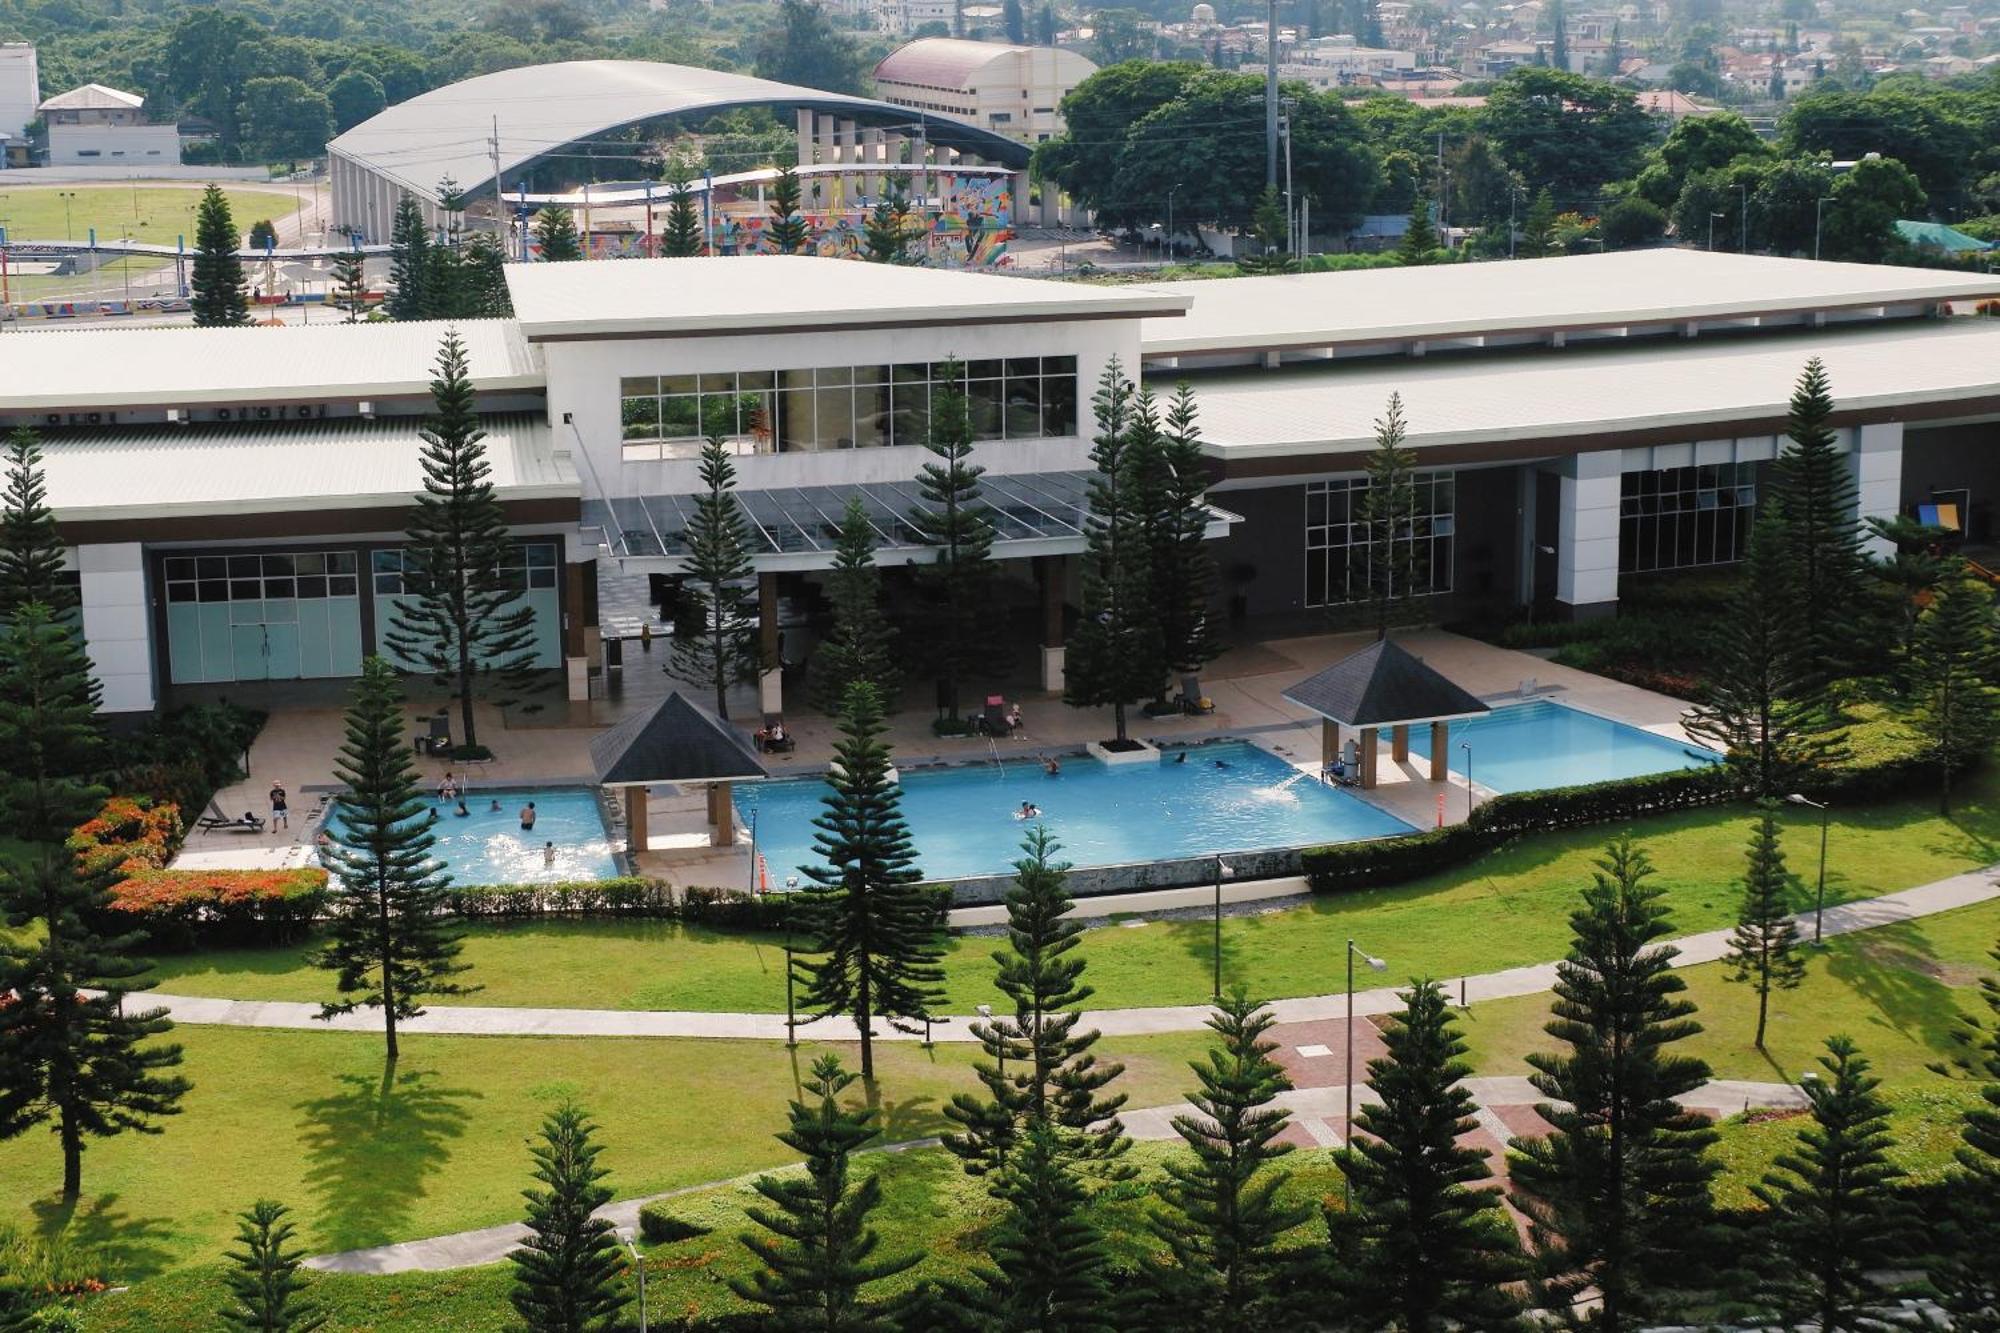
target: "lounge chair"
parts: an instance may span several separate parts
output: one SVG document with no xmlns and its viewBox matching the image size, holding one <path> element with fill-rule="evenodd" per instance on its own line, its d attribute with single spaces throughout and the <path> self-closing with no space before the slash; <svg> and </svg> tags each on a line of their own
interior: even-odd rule
<svg viewBox="0 0 2000 1333">
<path fill-rule="evenodd" d="M 207 813 L 197 821 L 197 831 L 205 833 L 222 830 L 263 833 L 265 820 L 249 811 L 237 819 L 224 816 L 215 800 L 211 798 Z"/>
</svg>

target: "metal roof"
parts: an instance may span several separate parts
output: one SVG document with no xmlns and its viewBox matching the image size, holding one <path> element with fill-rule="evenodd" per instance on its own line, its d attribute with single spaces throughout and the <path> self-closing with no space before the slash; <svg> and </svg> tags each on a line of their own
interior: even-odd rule
<svg viewBox="0 0 2000 1333">
<path fill-rule="evenodd" d="M 671 784 L 764 779 L 770 774 L 732 729 L 675 691 L 652 709 L 635 714 L 593 737 L 588 745 L 597 783 L 604 786 Z"/>
<path fill-rule="evenodd" d="M 1025 168 L 1030 149 L 1007 137 L 958 120 L 866 98 L 841 95 L 717 70 L 639 60 L 588 60 L 525 66 L 476 77 L 421 94 L 387 109 L 332 140 L 328 150 L 402 183 L 412 192 L 432 199 L 439 179 L 450 175 L 467 194 L 492 187 L 495 169 L 494 137 L 497 125 L 499 173 L 503 184 L 512 185 L 519 170 L 567 145 L 662 117 L 717 112 L 745 106 L 785 106 L 839 114 L 868 125 L 923 127 L 929 142 Z"/>
<path fill-rule="evenodd" d="M 89 83 L 80 87 L 51 97 L 40 103 L 38 111 L 101 109 L 135 109 L 143 106 L 145 99 L 141 96 L 96 83 Z"/>
<path fill-rule="evenodd" d="M 1376 642 L 1282 692 L 1282 697 L 1326 718 L 1354 727 L 1372 727 L 1456 719 L 1489 713 L 1486 704 L 1389 639 Z"/>
<path fill-rule="evenodd" d="M 1001 317 L 1014 321 L 1173 315 L 1186 306 L 1186 297 L 1125 287 L 1099 287 L 974 272 L 873 264 L 816 256 L 754 255 L 750 256 L 636 259 L 599 263 L 507 264 L 505 274 L 520 329 L 530 341 L 642 333 L 673 335 L 690 333 L 789 332 L 827 326 L 976 323 Z"/>
<path fill-rule="evenodd" d="M 421 417 L 349 418 L 286 423 L 176 426 L 91 430 L 54 429 L 43 433 L 43 458 L 51 506 L 60 521 L 369 508 L 406 504 L 423 488 Z M 580 492 L 570 457 L 556 453 L 548 426 L 536 416 L 509 415 L 482 418 L 491 481 L 501 499 L 572 498 Z"/>
<path fill-rule="evenodd" d="M 1059 48 L 1022 46 L 946 37 L 917 38 L 894 51 L 878 63 L 873 73 L 876 81 L 973 92 L 980 72 L 998 61 L 1018 64 L 1044 57 L 1052 64 L 1069 64 L 1074 83 L 1094 72 L 1098 67 L 1083 56 Z"/>
</svg>

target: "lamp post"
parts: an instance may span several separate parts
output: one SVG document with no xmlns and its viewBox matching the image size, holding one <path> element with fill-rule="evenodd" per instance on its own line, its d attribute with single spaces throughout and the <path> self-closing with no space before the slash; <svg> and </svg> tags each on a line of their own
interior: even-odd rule
<svg viewBox="0 0 2000 1333">
<path fill-rule="evenodd" d="M 1739 253 L 1748 254 L 1747 237 L 1747 184 L 1739 183 L 1737 187 L 1739 191 L 1739 214 L 1740 230 Z"/>
<path fill-rule="evenodd" d="M 1461 741 L 1459 747 L 1464 754 L 1464 769 L 1467 791 L 1467 820 L 1470 821 L 1474 808 L 1474 799 L 1472 769 L 1472 751 L 1469 741 Z"/>
<path fill-rule="evenodd" d="M 1232 875 L 1233 871 L 1219 855 L 1215 860 L 1213 932 L 1212 964 L 1213 968 L 1212 998 L 1218 1002 L 1221 998 L 1221 970 L 1222 886 L 1224 879 Z"/>
<path fill-rule="evenodd" d="M 1708 218 L 1708 239 L 1707 250 L 1712 253 L 1714 249 L 1714 233 L 1716 220 L 1724 216 L 1722 212 L 1710 211 Z"/>
<path fill-rule="evenodd" d="M 1827 202 L 1827 197 L 1823 196 L 1816 199 L 1815 204 L 1815 225 L 1813 255 L 1815 261 L 1820 260 L 1822 211 L 1824 203 Z"/>
<path fill-rule="evenodd" d="M 1386 971 L 1387 965 L 1384 960 L 1361 952 L 1353 939 L 1349 938 L 1346 943 L 1346 1020 L 1345 1043 L 1346 1071 L 1345 1110 L 1343 1122 L 1343 1146 L 1351 1150 L 1353 1117 L 1354 1055 L 1354 964 L 1357 954 L 1364 959 L 1370 969 L 1377 972 Z M 1351 1207 L 1351 1179 L 1347 1179 L 1344 1172 L 1344 1202 Z"/>
<path fill-rule="evenodd" d="M 1176 182 L 1169 190 L 1167 196 L 1166 219 L 1166 241 L 1169 257 L 1173 252 L 1173 205 L 1175 193 L 1182 187 L 1183 182 Z"/>
<path fill-rule="evenodd" d="M 645 1265 L 628 1231 L 620 1235 L 630 1255 L 637 1275 L 639 1294 L 639 1333 L 648 1333 L 649 1323 Z"/>
<path fill-rule="evenodd" d="M 795 874 L 785 878 L 786 898 L 784 915 L 787 1011 L 786 1027 L 787 1031 L 786 1045 L 788 1049 L 796 1049 L 794 990 L 792 916 L 793 900 L 799 881 Z"/>
<path fill-rule="evenodd" d="M 1830 808 L 1827 803 L 1814 801 L 1800 793 L 1793 793 L 1786 798 L 1789 803 L 1817 809 L 1821 814 L 1821 832 L 1817 891 L 1812 944 L 1816 947 L 1824 947 L 1822 934 L 1826 865 L 1827 839 Z"/>
<path fill-rule="evenodd" d="M 58 196 L 64 201 L 65 215 L 65 234 L 66 240 L 73 240 L 72 214 L 71 209 L 72 201 L 76 196 L 74 191 L 59 191 Z"/>
</svg>

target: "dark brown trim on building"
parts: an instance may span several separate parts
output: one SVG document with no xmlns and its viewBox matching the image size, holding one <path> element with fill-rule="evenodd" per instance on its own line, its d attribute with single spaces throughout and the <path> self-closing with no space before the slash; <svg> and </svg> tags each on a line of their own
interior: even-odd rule
<svg viewBox="0 0 2000 1333">
<path fill-rule="evenodd" d="M 121 542 L 262 540 L 402 532 L 410 519 L 411 505 L 387 507 L 176 516 L 90 521 L 63 521 L 63 539 L 74 545 Z M 552 498 L 501 502 L 510 525 L 580 522 L 580 499 Z"/>
<path fill-rule="evenodd" d="M 529 335 L 527 340 L 532 343 L 650 340 L 800 334 L 953 327 L 949 322 L 932 317 L 881 321 L 850 321 L 810 325 L 721 327 L 671 330 L 640 330 Z M 1181 317 L 1186 311 L 1178 309 L 1136 309 L 1085 313 L 1059 313 L 979 317 L 980 327 L 995 325 L 1072 323 L 1145 318 Z"/>
</svg>

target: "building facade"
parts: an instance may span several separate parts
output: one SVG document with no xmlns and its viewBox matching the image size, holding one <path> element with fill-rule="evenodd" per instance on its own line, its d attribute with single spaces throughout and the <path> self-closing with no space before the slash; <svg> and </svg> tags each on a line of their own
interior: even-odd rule
<svg viewBox="0 0 2000 1333">
<path fill-rule="evenodd" d="M 20 42 L 0 42 L 0 135 L 18 141 L 26 140 L 26 128 L 36 117 L 41 103 L 37 51 L 33 44 Z"/>
<path fill-rule="evenodd" d="M 1093 62 L 1074 52 L 1055 47 L 1015 46 L 951 38 L 923 38 L 903 46 L 878 63 L 874 75 L 878 96 L 890 103 L 949 116 L 1033 144 L 1062 130 L 1061 98 L 1098 69 Z"/>
<path fill-rule="evenodd" d="M 144 97 L 97 84 L 89 84 L 45 100 L 39 108 L 46 125 L 49 166 L 156 166 L 180 164 L 180 141 L 177 126 L 148 124 L 144 109 Z"/>
</svg>

